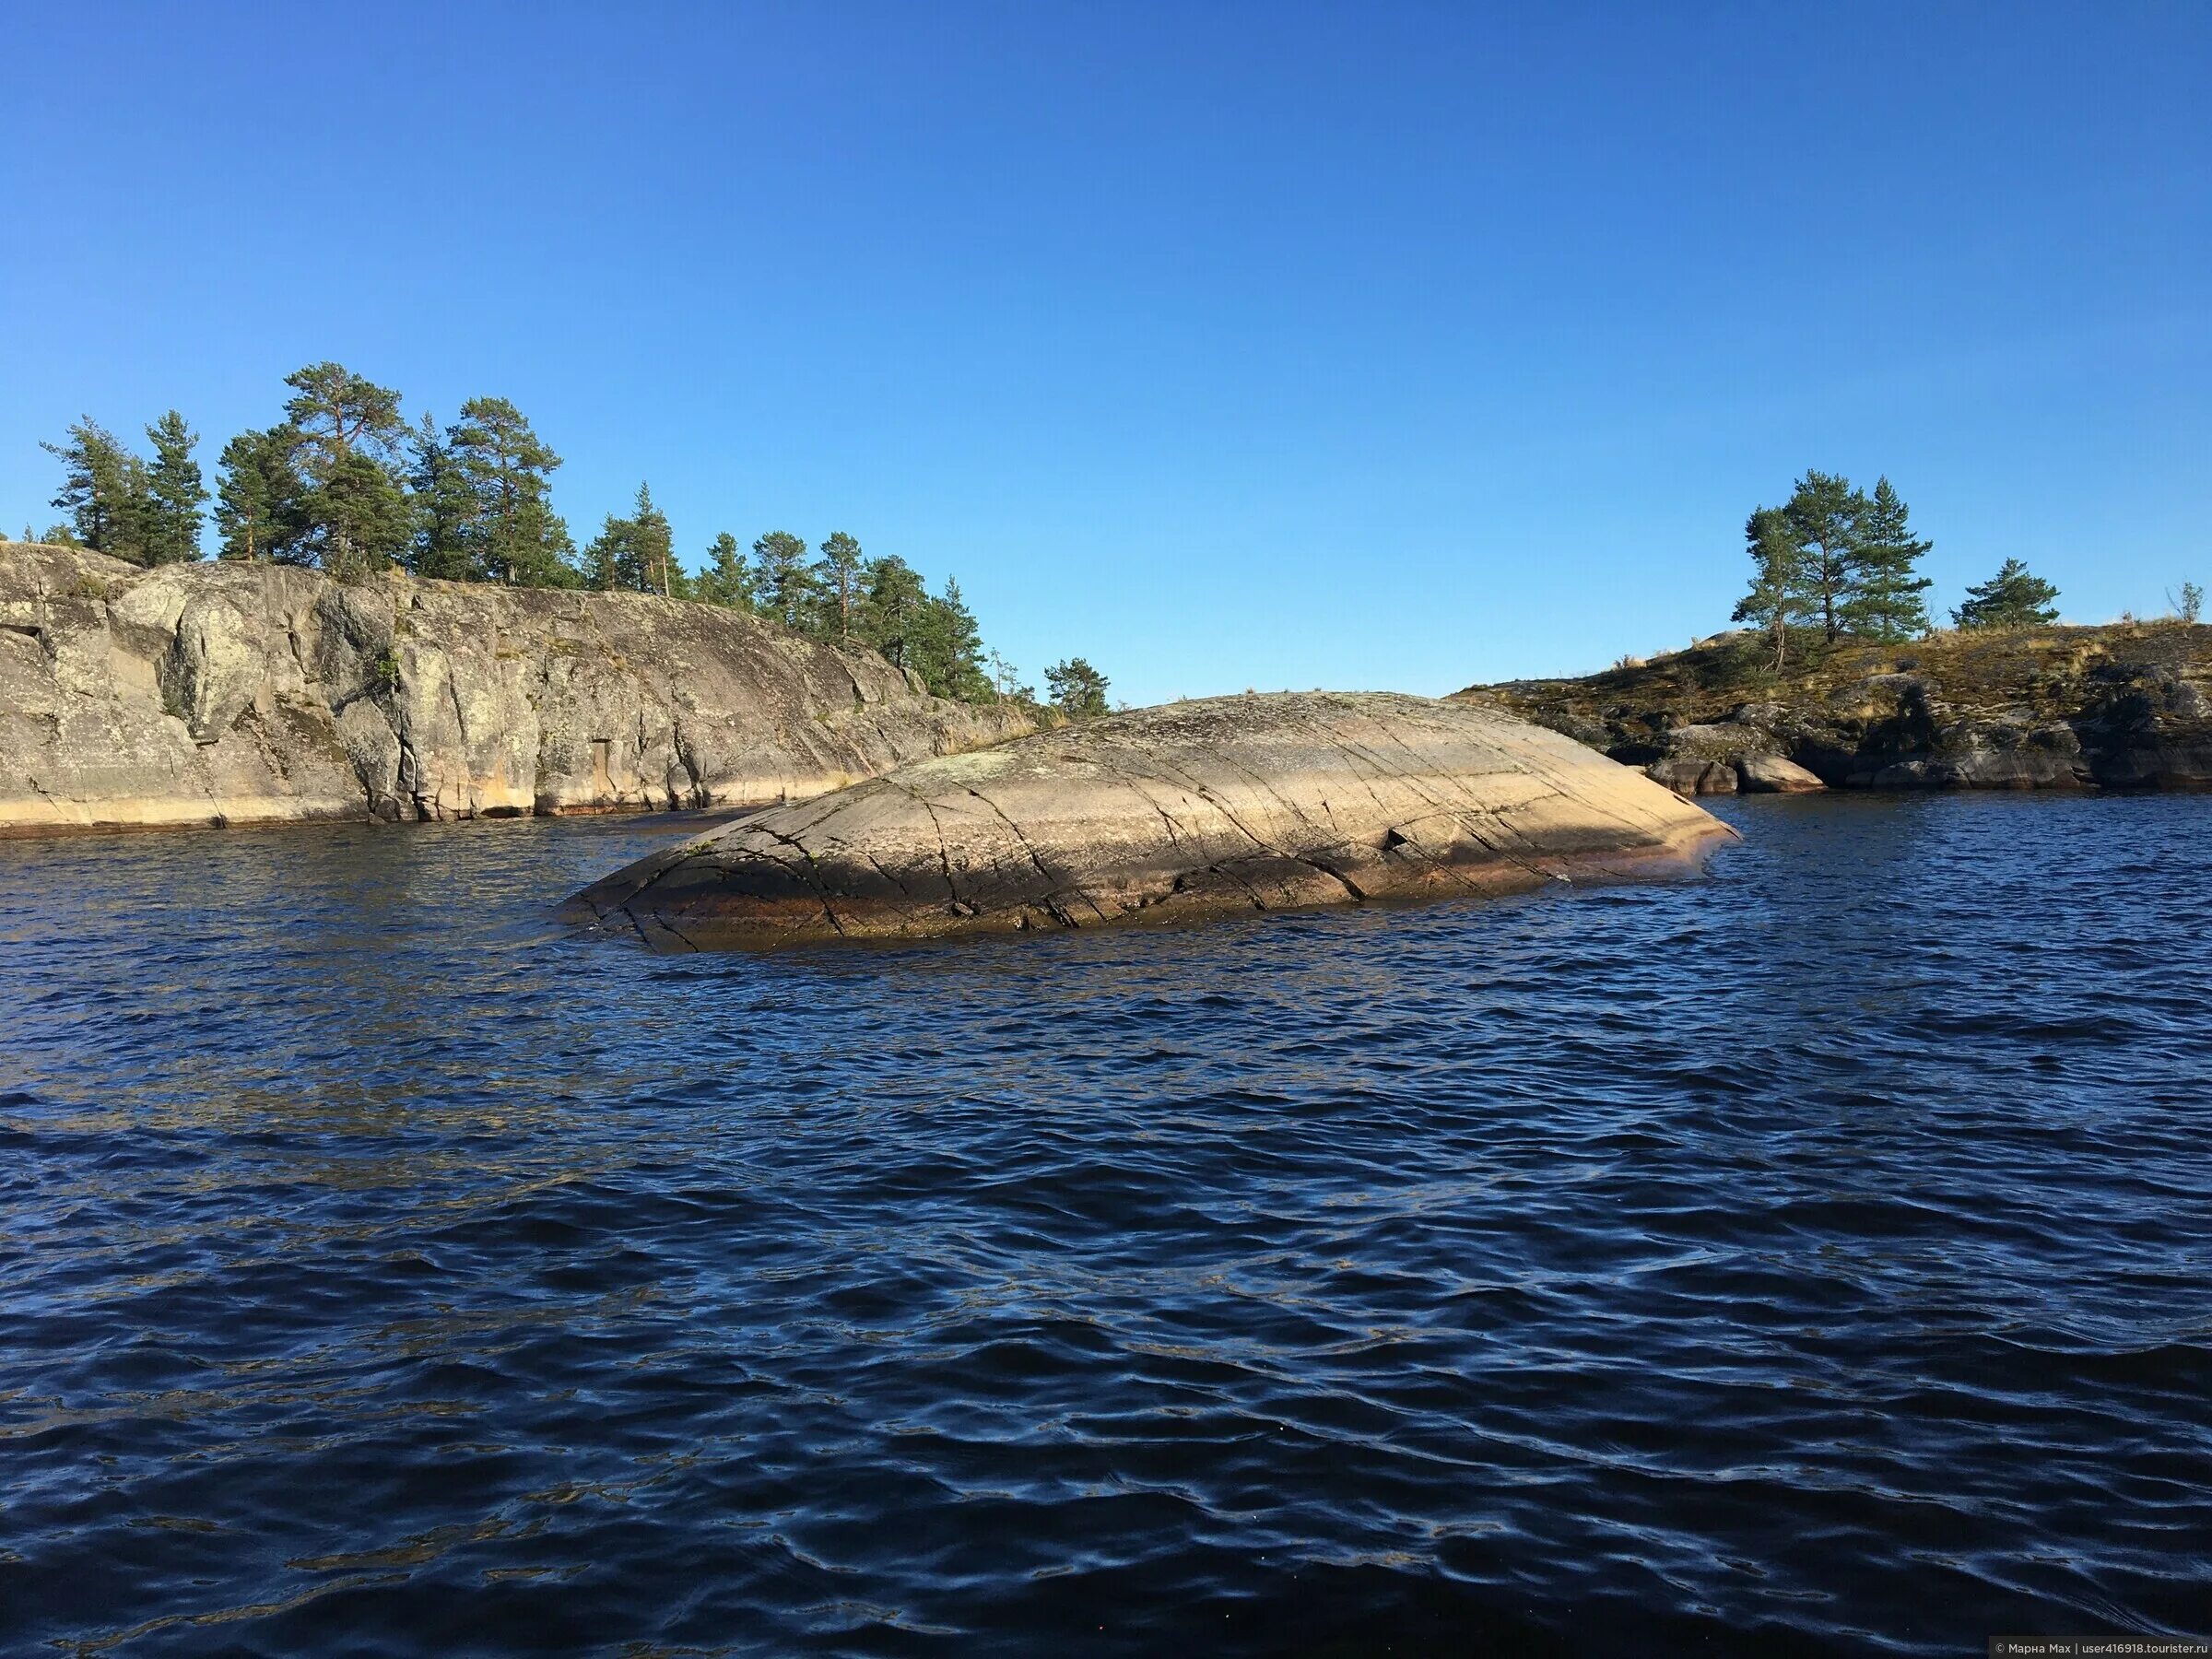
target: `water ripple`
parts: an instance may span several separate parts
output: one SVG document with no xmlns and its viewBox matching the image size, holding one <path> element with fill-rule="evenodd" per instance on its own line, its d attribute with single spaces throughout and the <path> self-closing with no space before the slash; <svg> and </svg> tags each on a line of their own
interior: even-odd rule
<svg viewBox="0 0 2212 1659">
<path fill-rule="evenodd" d="M 761 957 L 657 958 L 559 927 L 546 902 L 672 833 L 666 818 L 1 842 L 0 1000 L 0 1647 L 76 1653 L 977 1652 L 1963 1652 L 1994 1630 L 2212 1631 L 2212 1173 L 2205 1084 L 2212 818 L 2198 801 L 1931 798 L 1734 802 L 1747 838 L 1702 885 L 1618 888 L 1418 910 L 1281 916 L 1173 931 Z"/>
</svg>

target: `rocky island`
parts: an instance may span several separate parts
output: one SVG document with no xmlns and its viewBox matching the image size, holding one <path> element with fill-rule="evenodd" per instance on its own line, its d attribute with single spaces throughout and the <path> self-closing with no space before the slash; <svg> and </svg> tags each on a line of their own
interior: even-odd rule
<svg viewBox="0 0 2212 1659">
<path fill-rule="evenodd" d="M 1209 699 L 1134 711 L 1035 735 L 980 752 L 922 760 L 813 801 L 764 810 L 665 849 L 599 882 L 570 901 L 571 917 L 635 931 L 653 946 L 681 949 L 834 937 L 916 937 L 960 932 L 1058 928 L 1382 900 L 1488 894 L 1566 880 L 1615 877 L 1694 866 L 1702 852 L 1735 833 L 1700 809 L 1574 742 L 1491 710 L 1396 694 L 1277 694 Z"/>
<path fill-rule="evenodd" d="M 1582 678 L 1521 681 L 1469 688 L 1458 699 L 1516 715 L 1571 736 L 1684 794 L 1840 788 L 2191 789 L 2212 787 L 2212 626 L 2165 620 L 2102 625 L 1946 630 L 1904 642 L 1844 641 L 1777 672 L 1767 667 L 1765 641 L 1749 632 L 1717 636 L 1689 648 Z"/>
<path fill-rule="evenodd" d="M 874 651 L 811 641 L 748 613 L 633 593 L 593 593 L 427 580 L 393 571 L 344 582 L 300 566 L 236 561 L 142 567 L 77 549 L 0 541 L 0 831 L 376 818 L 401 820 L 770 802 L 814 795 L 915 759 L 999 741 L 1033 727 L 1022 704 L 966 704 L 935 697 Z"/>
</svg>

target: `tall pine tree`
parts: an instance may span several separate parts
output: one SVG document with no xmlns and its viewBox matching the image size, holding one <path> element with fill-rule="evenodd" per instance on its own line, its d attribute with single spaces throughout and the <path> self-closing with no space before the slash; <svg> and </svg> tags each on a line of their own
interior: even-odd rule
<svg viewBox="0 0 2212 1659">
<path fill-rule="evenodd" d="M 749 612 L 756 608 L 754 577 L 735 537 L 727 532 L 719 533 L 709 547 L 707 565 L 694 582 L 695 596 L 706 602 Z"/>
<path fill-rule="evenodd" d="M 894 554 L 874 560 L 867 566 L 865 594 L 859 618 L 861 636 L 896 666 L 903 669 L 912 665 L 920 633 L 925 627 L 927 596 L 921 575 Z"/>
<path fill-rule="evenodd" d="M 948 577 L 941 594 L 925 599 L 914 634 L 913 665 L 933 694 L 965 701 L 982 702 L 992 700 L 993 684 L 984 670 L 980 629 L 955 580 Z"/>
<path fill-rule="evenodd" d="M 410 439 L 407 480 L 415 525 L 406 564 L 418 575 L 432 579 L 466 580 L 478 576 L 467 544 L 477 505 L 453 455 L 451 443 L 427 411 Z"/>
<path fill-rule="evenodd" d="M 414 527 L 394 458 L 406 434 L 397 394 L 352 374 L 340 364 L 325 361 L 298 371 L 285 382 L 295 392 L 285 406 L 288 428 L 298 434 L 298 464 L 303 478 L 301 554 L 336 574 L 348 575 L 381 568 L 405 552 Z"/>
<path fill-rule="evenodd" d="M 456 468 L 473 506 L 465 537 L 476 572 L 484 579 L 530 586 L 565 586 L 574 582 L 572 542 L 565 522 L 551 510 L 549 475 L 563 463 L 511 402 L 502 398 L 475 398 L 462 405 L 460 419 L 446 433 Z"/>
<path fill-rule="evenodd" d="M 1809 559 L 1786 510 L 1765 508 L 1755 509 L 1746 525 L 1747 547 L 1755 568 L 1749 590 L 1735 607 L 1734 620 L 1749 622 L 1771 637 L 1773 652 L 1772 667 L 1778 672 L 1786 665 L 1789 629 L 1809 615 L 1808 582 Z"/>
<path fill-rule="evenodd" d="M 641 483 L 633 506 L 631 520 L 634 554 L 641 589 L 672 598 L 688 596 L 688 579 L 674 557 L 672 530 L 669 522 L 653 502 L 647 484 Z"/>
<path fill-rule="evenodd" d="M 1809 469 L 1798 482 L 1784 510 L 1798 545 L 1805 549 L 1804 587 L 1829 642 L 1834 642 L 1843 627 L 1843 606 L 1853 587 L 1859 524 L 1867 505 L 1864 493 L 1853 489 L 1846 478 Z"/>
<path fill-rule="evenodd" d="M 179 412 L 172 409 L 146 429 L 154 453 L 153 463 L 145 471 L 142 530 L 144 555 L 149 565 L 196 560 L 201 557 L 200 539 L 203 505 L 208 499 L 200 465 L 192 453 L 198 441 Z"/>
<path fill-rule="evenodd" d="M 221 540 L 219 558 L 242 560 L 289 560 L 302 527 L 301 498 L 305 488 L 294 464 L 299 436 L 286 426 L 242 433 L 227 442 L 218 459 L 223 474 L 218 488 L 215 519 Z"/>
<path fill-rule="evenodd" d="M 815 571 L 816 583 L 825 612 L 825 635 L 844 642 L 851 640 L 854 631 L 855 611 L 861 600 L 865 567 L 861 544 L 846 532 L 833 532 L 821 545 Z"/>
<path fill-rule="evenodd" d="M 753 543 L 754 587 L 760 613 L 795 630 L 804 630 L 813 614 L 814 575 L 807 562 L 808 544 L 789 532 L 775 531 L 765 534 Z"/>
<path fill-rule="evenodd" d="M 1851 563 L 1851 587 L 1838 612 L 1843 626 L 1853 634 L 1887 642 L 1920 637 L 1930 626 L 1924 596 L 1931 581 L 1917 574 L 1918 560 L 1933 547 L 1931 542 L 1916 538 L 1910 526 L 1907 507 L 1884 476 L 1857 518 Z"/>
<path fill-rule="evenodd" d="M 88 415 L 68 429 L 66 444 L 42 442 L 41 446 L 63 464 L 65 480 L 51 504 L 67 513 L 77 546 L 136 563 L 147 562 L 143 537 L 147 495 L 143 462 Z"/>
</svg>

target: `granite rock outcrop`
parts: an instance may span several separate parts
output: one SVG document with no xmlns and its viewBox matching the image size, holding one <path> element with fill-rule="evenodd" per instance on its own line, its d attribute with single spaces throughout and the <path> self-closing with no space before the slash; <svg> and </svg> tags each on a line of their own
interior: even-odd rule
<svg viewBox="0 0 2212 1659">
<path fill-rule="evenodd" d="M 1015 704 L 978 707 L 940 700 L 873 651 L 827 646 L 735 610 L 641 594 L 592 594 L 414 580 L 396 573 L 347 584 L 308 570 L 265 564 L 182 564 L 147 570 L 81 550 L 0 542 L 0 831 L 358 818 L 405 820 L 771 802 L 817 794 L 927 756 L 948 754 L 1021 735 L 1035 723 Z"/>
</svg>

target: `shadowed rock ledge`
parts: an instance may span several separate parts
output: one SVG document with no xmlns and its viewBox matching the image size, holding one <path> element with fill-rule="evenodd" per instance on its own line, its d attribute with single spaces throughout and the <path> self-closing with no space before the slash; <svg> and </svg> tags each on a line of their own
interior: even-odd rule
<svg viewBox="0 0 2212 1659">
<path fill-rule="evenodd" d="M 566 913 L 636 932 L 655 947 L 705 948 L 821 937 L 924 936 L 957 932 L 1088 927 L 1126 921 L 1393 899 L 1486 894 L 1582 877 L 1615 877 L 1693 867 L 1705 848 L 1735 833 L 1692 804 L 1565 737 L 1490 711 L 1404 695 L 1281 694 L 1212 699 L 1127 712 L 967 755 L 921 761 L 811 802 L 763 810 L 653 854 L 576 895 Z"/>
<path fill-rule="evenodd" d="M 730 609 L 641 594 L 583 594 L 387 577 L 344 584 L 312 571 L 265 564 L 181 564 L 147 571 L 96 553 L 0 542 L 0 831 L 355 818 L 426 819 L 775 801 L 819 794 L 913 759 L 1003 740 L 1032 726 L 1014 706 L 977 707 L 940 700 L 873 651 L 837 649 Z"/>
</svg>

